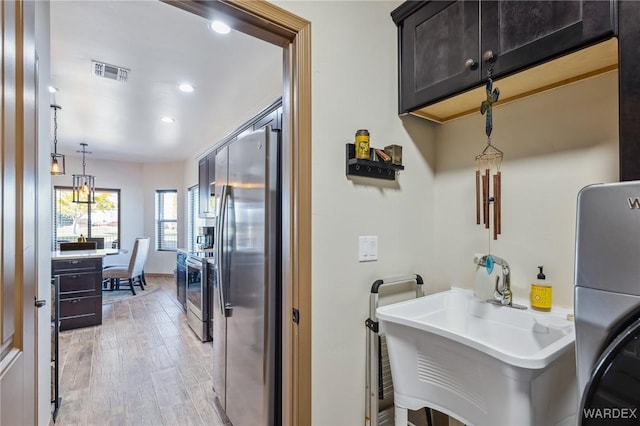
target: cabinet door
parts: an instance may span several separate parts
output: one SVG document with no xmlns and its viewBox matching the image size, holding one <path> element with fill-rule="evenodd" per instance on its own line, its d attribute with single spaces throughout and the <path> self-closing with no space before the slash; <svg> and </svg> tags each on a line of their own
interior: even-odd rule
<svg viewBox="0 0 640 426">
<path fill-rule="evenodd" d="M 518 0 L 481 1 L 482 52 L 489 50 L 500 54 L 493 71 L 496 76 L 534 65 L 554 57 L 564 54 L 613 35 L 615 26 L 614 2 L 603 0 L 558 1 L 542 0 L 526 1 Z M 483 61 L 483 77 L 487 74 Z"/>
<path fill-rule="evenodd" d="M 272 112 L 255 123 L 253 127 L 253 131 L 259 130 L 263 128 L 269 124 L 273 130 L 281 130 L 282 126 L 281 122 L 282 114 L 282 106 L 276 110 Z"/>
<path fill-rule="evenodd" d="M 475 70 L 465 67 L 466 61 L 470 59 L 476 63 L 480 63 L 479 52 L 480 38 L 479 21 L 479 1 L 462 1 L 448 2 L 436 1 L 426 3 L 399 23 L 400 53 L 399 75 L 400 81 L 400 113 L 405 113 L 413 109 L 426 105 L 446 96 L 465 90 L 477 84 L 481 80 L 480 67 Z"/>
<path fill-rule="evenodd" d="M 210 215 L 215 215 L 215 193 L 216 189 L 215 180 L 215 151 L 210 153 L 207 157 L 207 162 L 208 186 L 207 209 Z"/>
<path fill-rule="evenodd" d="M 199 216 L 206 216 L 209 212 L 209 191 L 208 166 L 208 162 L 207 157 L 200 159 L 198 166 L 199 186 L 198 185 L 199 197 Z"/>
</svg>

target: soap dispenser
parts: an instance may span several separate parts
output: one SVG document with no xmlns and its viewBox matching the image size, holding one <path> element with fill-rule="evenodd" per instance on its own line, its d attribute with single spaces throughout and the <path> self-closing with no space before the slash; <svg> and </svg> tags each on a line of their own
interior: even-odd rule
<svg viewBox="0 0 640 426">
<path fill-rule="evenodd" d="M 543 266 L 538 266 L 539 271 L 536 282 L 531 284 L 531 295 L 530 299 L 532 308 L 541 311 L 550 311 L 552 304 L 552 286 L 547 284 L 545 281 L 546 277 L 543 271 Z"/>
</svg>

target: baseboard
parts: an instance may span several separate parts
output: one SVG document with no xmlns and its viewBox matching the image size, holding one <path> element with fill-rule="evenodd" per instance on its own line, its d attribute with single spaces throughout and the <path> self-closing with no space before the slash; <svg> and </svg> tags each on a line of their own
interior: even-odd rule
<svg viewBox="0 0 640 426">
<path fill-rule="evenodd" d="M 173 278 L 174 276 L 173 274 L 159 273 L 146 273 L 145 271 L 145 277 L 160 277 L 169 278 Z"/>
</svg>

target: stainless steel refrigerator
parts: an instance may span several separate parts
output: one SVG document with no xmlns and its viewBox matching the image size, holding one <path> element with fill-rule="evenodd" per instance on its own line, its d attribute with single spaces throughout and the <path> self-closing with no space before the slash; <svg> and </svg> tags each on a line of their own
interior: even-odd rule
<svg viewBox="0 0 640 426">
<path fill-rule="evenodd" d="M 281 391 L 280 284 L 280 212 L 279 143 L 278 134 L 268 127 L 244 136 L 231 143 L 215 155 L 216 233 L 216 276 L 213 293 L 213 385 L 220 405 L 234 426 L 275 425 L 280 424 Z"/>
</svg>

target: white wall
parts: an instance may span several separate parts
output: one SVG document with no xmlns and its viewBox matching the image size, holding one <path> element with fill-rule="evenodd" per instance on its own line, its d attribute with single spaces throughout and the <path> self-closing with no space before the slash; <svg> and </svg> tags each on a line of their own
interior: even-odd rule
<svg viewBox="0 0 640 426">
<path fill-rule="evenodd" d="M 176 266 L 176 253 L 172 251 L 156 251 L 155 216 L 155 191 L 165 189 L 176 189 L 178 193 L 178 229 L 186 229 L 186 192 L 184 184 L 184 162 L 176 162 L 172 163 L 143 163 L 143 177 L 144 193 L 143 197 L 144 211 L 144 236 L 151 236 L 149 255 L 145 268 L 145 273 L 155 273 L 172 274 Z M 178 247 L 184 247 L 186 240 L 184 233 L 179 233 Z"/>
<path fill-rule="evenodd" d="M 397 79 L 396 28 L 389 15 L 399 2 L 339 2 L 276 2 L 280 6 L 312 22 L 312 59 L 312 298 L 312 425 L 356 425 L 364 423 L 366 334 L 364 322 L 367 317 L 371 283 L 379 278 L 416 273 L 424 275 L 428 291 L 432 286 L 433 252 L 433 125 L 411 116 L 401 120 L 397 114 Z M 345 176 L 345 143 L 353 142 L 355 131 L 363 128 L 370 130 L 372 147 L 383 147 L 389 144 L 402 144 L 405 169 L 394 183 L 366 178 L 350 179 Z M 378 262 L 358 263 L 358 239 L 360 235 L 378 235 Z"/>
<path fill-rule="evenodd" d="M 618 104 L 617 71 L 495 108 L 493 116 L 494 124 L 492 142 L 504 152 L 502 171 L 503 195 L 502 232 L 497 241 L 489 240 L 487 231 L 475 223 L 475 156 L 485 147 L 484 116 L 477 114 L 440 126 L 437 131 L 437 167 L 435 191 L 435 254 L 437 267 L 434 272 L 436 287 L 443 289 L 454 285 L 472 289 L 474 281 L 473 254 L 491 252 L 506 259 L 510 263 L 512 274 L 512 286 L 515 296 L 528 298 L 531 283 L 536 279 L 537 265 L 544 265 L 548 283 L 553 285 L 553 300 L 555 304 L 573 306 L 573 266 L 574 259 L 576 199 L 579 190 L 590 183 L 618 181 Z"/>
<path fill-rule="evenodd" d="M 96 176 L 96 187 L 121 190 L 121 247 L 131 250 L 136 237 L 145 236 L 151 237 L 151 245 L 145 269 L 145 273 L 155 273 L 172 274 L 175 267 L 175 252 L 156 252 L 155 247 L 155 189 L 178 189 L 179 200 L 182 200 L 184 167 L 184 162 L 166 163 L 140 163 L 111 161 L 91 159 L 87 154 L 86 167 L 86 173 Z M 77 157 L 67 157 L 66 176 L 52 176 L 52 185 L 72 186 L 72 173 L 82 173 L 82 159 Z M 126 264 L 130 254 L 125 255 L 110 256 L 105 259 L 105 264 Z M 183 214 L 179 214 L 178 221 L 179 229 L 182 229 Z M 182 201 L 178 207 L 180 212 L 187 210 Z M 179 246 L 184 237 L 180 235 Z"/>
</svg>

